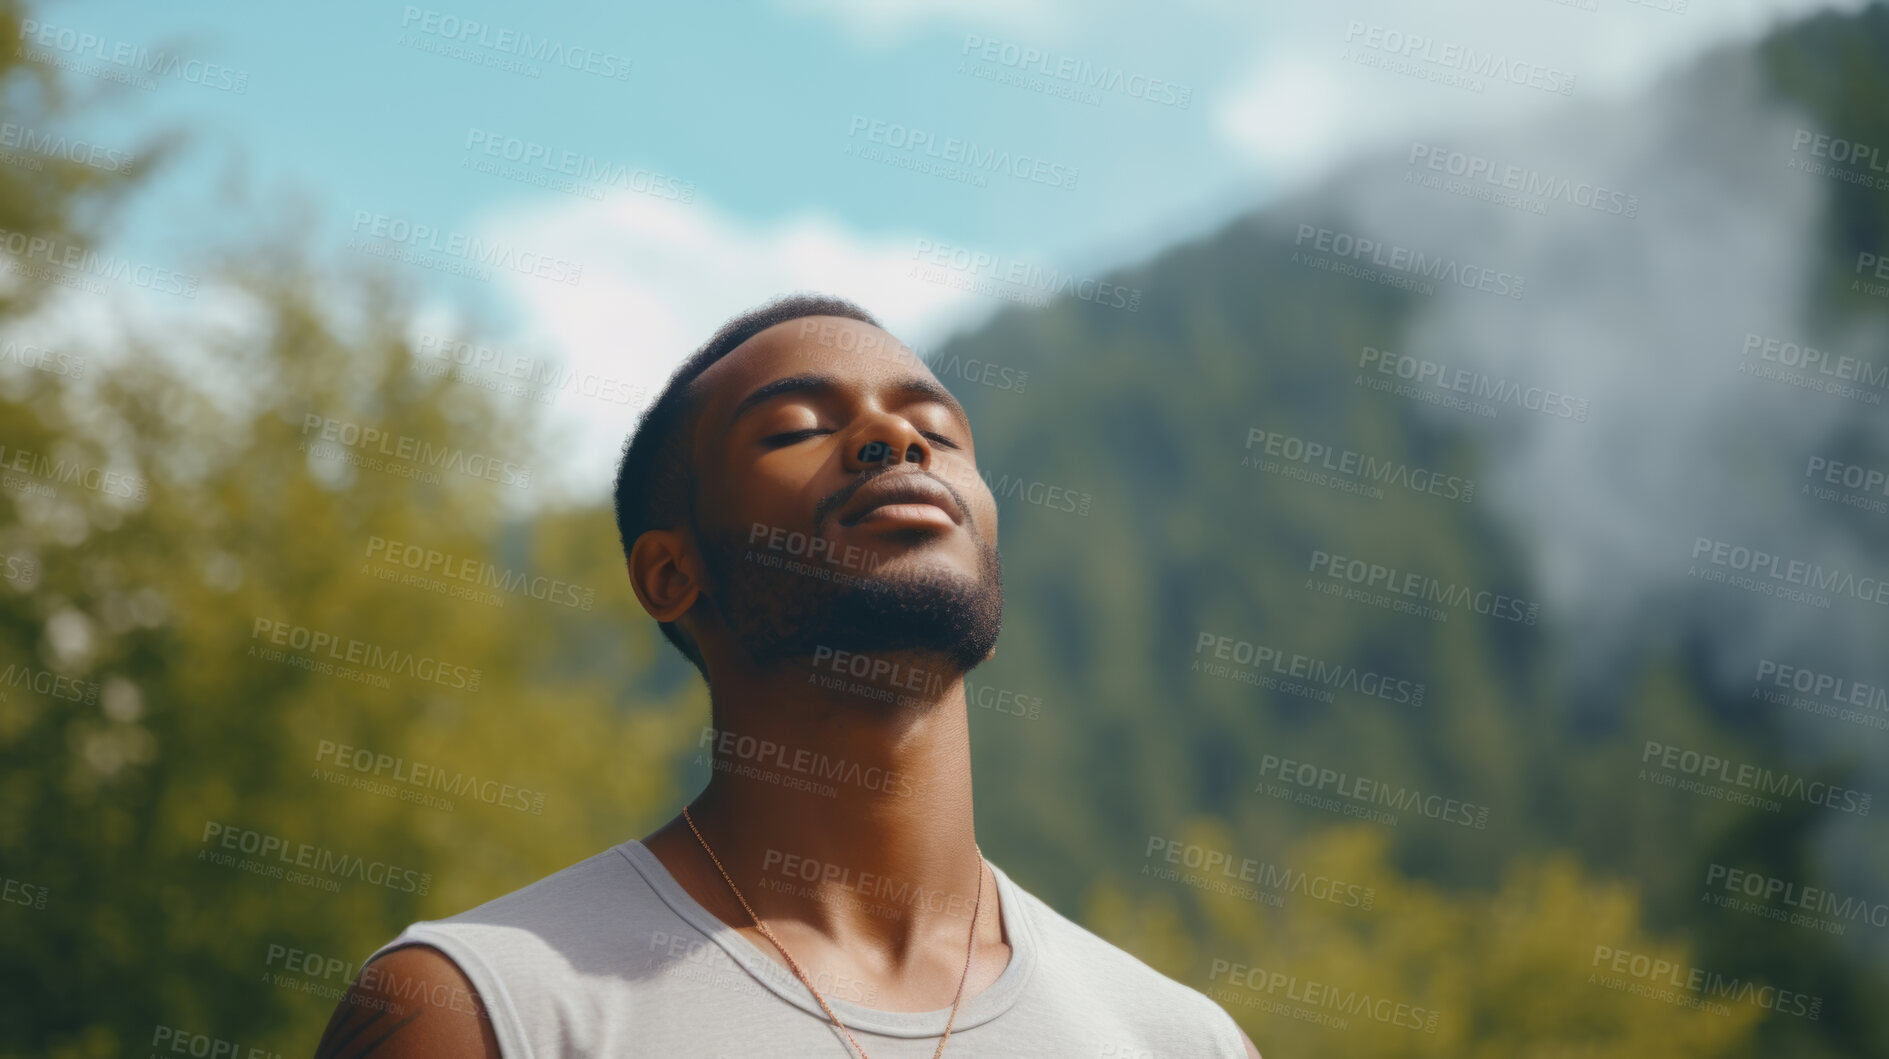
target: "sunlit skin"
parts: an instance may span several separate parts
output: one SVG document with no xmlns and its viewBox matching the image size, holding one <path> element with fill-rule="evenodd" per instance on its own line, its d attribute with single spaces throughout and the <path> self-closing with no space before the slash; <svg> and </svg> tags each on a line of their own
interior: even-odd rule
<svg viewBox="0 0 1889 1059">
<path fill-rule="evenodd" d="M 646 533 L 631 550 L 632 581 L 652 617 L 681 621 L 695 638 L 709 667 L 717 727 L 906 777 L 918 795 L 850 787 L 835 798 L 717 771 L 691 809 L 695 822 L 750 904 L 810 976 L 867 983 L 877 991 L 872 1008 L 918 1012 L 950 1007 L 964 969 L 969 916 L 917 908 L 898 918 L 876 915 L 813 883 L 811 897 L 761 888 L 768 848 L 957 895 L 964 909 L 981 899 L 975 960 L 964 988 L 967 998 L 996 980 L 1009 960 L 994 882 L 980 870 L 974 843 L 968 721 L 962 672 L 916 704 L 896 706 L 808 683 L 810 659 L 772 673 L 755 670 L 727 635 L 713 609 L 686 617 L 705 581 L 692 537 L 682 530 Z M 978 532 L 995 540 L 996 502 L 976 471 L 970 426 L 956 403 L 901 389 L 912 381 L 939 385 L 919 359 L 868 324 L 840 318 L 811 318 L 896 350 L 868 357 L 803 335 L 802 320 L 762 331 L 705 372 L 698 381 L 705 398 L 693 441 L 702 488 L 698 517 L 703 524 L 745 531 L 754 523 L 828 537 L 837 549 L 854 544 L 878 559 L 869 577 L 980 576 Z M 962 525 L 933 508 L 843 526 L 836 510 L 818 518 L 820 502 L 875 473 L 930 473 L 950 484 L 968 508 Z M 679 815 L 643 840 L 692 896 L 771 956 L 779 953 L 757 929 Z M 729 421 L 741 399 L 772 381 L 805 374 L 828 376 L 831 384 L 776 397 Z M 936 657 L 907 651 L 896 659 L 932 673 L 944 664 Z M 890 466 L 860 458 L 871 442 L 902 460 Z"/>
<path fill-rule="evenodd" d="M 748 657 L 719 609 L 697 535 L 682 528 L 646 532 L 632 546 L 627 568 L 638 599 L 653 619 L 678 622 L 694 638 L 708 666 L 715 727 L 903 778 L 887 790 L 848 784 L 834 797 L 716 770 L 689 813 L 749 904 L 824 993 L 882 1011 L 929 1011 L 950 1008 L 964 972 L 972 902 L 981 902 L 964 1003 L 998 979 L 1011 957 L 994 881 L 980 866 L 975 844 L 965 675 L 934 651 L 878 652 L 874 655 L 938 676 L 897 705 L 809 682 L 810 657 L 765 666 Z M 985 575 L 984 549 L 995 545 L 998 517 L 994 498 L 976 470 L 971 430 L 963 411 L 913 353 L 873 326 L 841 317 L 790 320 L 753 336 L 702 374 L 694 384 L 702 402 L 691 439 L 701 528 L 748 536 L 754 524 L 826 539 L 833 554 L 872 555 L 871 569 L 844 568 L 867 578 L 976 581 Z M 785 968 L 786 960 L 751 920 L 680 814 L 642 839 L 691 897 Z M 900 905 L 900 915 L 875 914 L 839 881 L 769 889 L 760 881 L 789 879 L 765 867 L 770 849 L 952 896 L 946 908 Z M 474 1015 L 441 1009 L 380 1038 L 374 1056 L 444 1056 L 445 1034 L 466 1054 L 498 1055 L 489 1030 Z M 883 475 L 927 474 L 950 487 L 945 508 L 901 502 L 847 526 L 854 489 Z M 375 961 L 460 986 L 465 981 L 448 959 L 423 946 L 411 946 Z M 761 387 L 806 375 L 821 379 L 740 408 Z M 342 1004 L 323 1047 L 350 1028 Z M 343 1048 L 320 1055 L 367 1054 Z M 882 351 L 862 356 L 860 343 Z"/>
</svg>

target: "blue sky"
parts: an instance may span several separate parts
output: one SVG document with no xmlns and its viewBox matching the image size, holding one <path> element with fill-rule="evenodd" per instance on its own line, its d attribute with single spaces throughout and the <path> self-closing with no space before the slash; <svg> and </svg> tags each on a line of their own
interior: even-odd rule
<svg viewBox="0 0 1889 1059">
<path fill-rule="evenodd" d="M 860 36 L 837 16 L 774 5 L 519 6 L 457 1 L 448 6 L 342 3 L 302 9 L 220 2 L 172 9 L 139 4 L 77 4 L 45 13 L 42 21 L 226 64 L 251 76 L 242 95 L 161 79 L 156 91 L 126 93 L 137 110 L 108 123 L 135 141 L 135 128 L 170 119 L 197 132 L 200 147 L 171 180 L 201 187 L 234 158 L 246 161 L 260 186 L 316 191 L 341 229 L 356 207 L 403 214 L 458 228 L 512 205 L 548 197 L 537 189 L 459 168 L 472 128 L 687 180 L 700 202 L 737 221 L 758 224 L 815 211 L 862 232 L 923 232 L 941 242 L 1021 252 L 1126 255 L 1155 218 L 1194 216 L 1203 197 L 1226 203 L 1263 194 L 1264 184 L 1213 128 L 1213 104 L 1245 56 L 1234 35 L 1193 34 L 1173 17 L 1149 13 L 1140 26 L 1114 21 L 1096 30 L 1009 15 L 925 20 L 881 37 Z M 856 117 L 1043 158 L 1079 172 L 1073 192 L 1010 177 L 980 189 L 844 157 Z M 1108 92 L 1095 104 L 1058 98 L 959 72 L 964 63 L 985 73 L 1016 69 L 963 54 L 972 36 L 1184 86 L 1191 97 L 1186 109 Z M 486 26 L 465 48 L 494 60 L 518 57 L 492 44 L 508 29 L 564 49 L 599 51 L 596 74 L 538 61 L 536 77 L 423 51 L 402 39 L 444 46 L 470 22 Z M 628 79 L 609 76 L 622 58 Z"/>
<path fill-rule="evenodd" d="M 1715 43 L 1757 33 L 1776 15 L 1826 6 L 1806 0 L 1725 0 L 1680 11 L 1624 0 L 1493 0 L 1415 5 L 1381 0 L 1329 7 L 1190 0 L 1164 5 L 1021 0 L 795 0 L 742 4 L 654 5 L 340 2 L 299 7 L 210 1 L 181 6 L 80 0 L 37 11 L 43 49 L 115 71 L 114 49 L 147 48 L 222 67 L 210 77 L 246 83 L 240 94 L 189 82 L 201 65 L 122 91 L 78 120 L 78 131 L 124 148 L 160 127 L 189 129 L 193 146 L 146 190 L 117 238 L 125 254 L 188 269 L 205 243 L 297 196 L 316 207 L 306 237 L 346 265 L 369 262 L 349 241 L 433 228 L 428 240 L 368 240 L 426 259 L 393 266 L 420 298 L 416 335 L 445 335 L 470 325 L 508 355 L 569 364 L 637 386 L 653 385 L 724 317 L 786 289 L 814 287 L 857 298 L 921 350 L 1006 303 L 987 289 L 1010 264 L 1052 267 L 1082 278 L 1157 250 L 1319 174 L 1357 151 L 1529 117 L 1588 99 L 1628 93 Z M 1450 49 L 1483 49 L 1574 82 L 1569 94 L 1498 82 L 1473 92 L 1371 65 L 1386 58 L 1447 55 Z M 574 478 L 595 483 L 638 406 L 561 396 L 555 417 L 597 461 Z M 907 169 L 924 151 L 899 144 L 916 133 L 940 153 L 955 139 L 1010 162 L 1022 175 L 954 166 L 956 179 Z M 530 149 L 598 177 L 563 191 L 477 169 Z M 453 240 L 492 240 L 549 269 L 498 269 L 475 281 L 450 274 Z M 1104 80 L 1085 100 L 1041 90 L 1073 87 L 1055 71 Z M 171 299 L 151 312 L 204 313 L 208 302 Z M 509 45 L 522 34 L 550 50 L 536 62 Z M 77 70 L 71 83 L 97 88 L 97 73 Z M 228 205 L 238 183 L 251 192 L 245 207 Z M 589 71 L 548 60 L 581 54 Z"/>
</svg>

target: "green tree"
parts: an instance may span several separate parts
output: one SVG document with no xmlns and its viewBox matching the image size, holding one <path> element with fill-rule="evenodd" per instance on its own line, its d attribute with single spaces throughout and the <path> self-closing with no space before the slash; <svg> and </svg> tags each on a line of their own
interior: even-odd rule
<svg viewBox="0 0 1889 1059">
<path fill-rule="evenodd" d="M 1515 861 L 1493 893 L 1453 892 L 1404 877 L 1389 861 L 1387 833 L 1378 828 L 1351 824 L 1296 843 L 1279 861 L 1311 879 L 1258 890 L 1281 898 L 1280 908 L 1232 894 L 1208 894 L 1179 882 L 1098 880 L 1086 901 L 1086 923 L 1171 976 L 1206 990 L 1240 1023 L 1266 1056 L 1340 1054 L 1355 1057 L 1463 1056 L 1467 1059 L 1592 1059 L 1647 1056 L 1696 1057 L 1737 1055 L 1762 1017 L 1782 1018 L 1749 1001 L 1723 1000 L 1718 1007 L 1694 1007 L 1610 988 L 1622 981 L 1658 985 L 1651 977 L 1609 971 L 1614 952 L 1626 952 L 1690 971 L 1695 962 L 1686 945 L 1650 936 L 1643 928 L 1636 886 L 1597 879 L 1566 855 Z M 1188 841 L 1204 848 L 1227 849 L 1226 829 L 1207 819 L 1188 830 Z M 1337 881 L 1356 902 L 1321 897 L 1320 879 Z M 1205 921 L 1198 932 L 1186 928 L 1189 910 Z"/>
<path fill-rule="evenodd" d="M 360 960 L 410 920 L 451 915 L 651 828 L 677 801 L 672 762 L 684 754 L 706 712 L 694 687 L 663 695 L 636 691 L 660 643 L 626 587 L 608 509 L 540 510 L 524 521 L 504 495 L 529 491 L 548 454 L 533 450 L 527 404 L 419 368 L 395 275 L 324 273 L 291 250 L 251 250 L 215 272 L 201 295 L 225 314 L 194 310 L 177 331 L 132 337 L 132 347 L 81 380 L 35 372 L 0 400 L 0 444 L 35 456 L 0 501 L 0 534 L 32 573 L 0 586 L 0 771 L 6 785 L 0 832 L 8 877 L 45 889 L 46 908 L 7 905 L 0 1053 L 115 1056 L 183 1032 L 294 1054 L 310 1047 Z M 122 486 L 85 487 L 97 467 Z"/>
</svg>

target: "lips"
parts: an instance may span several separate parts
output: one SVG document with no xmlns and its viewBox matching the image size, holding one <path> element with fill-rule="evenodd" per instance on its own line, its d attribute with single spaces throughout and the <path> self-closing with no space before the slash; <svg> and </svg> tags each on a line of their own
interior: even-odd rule
<svg viewBox="0 0 1889 1059">
<path fill-rule="evenodd" d="M 893 504 L 930 504 L 944 511 L 954 523 L 962 524 L 963 512 L 949 490 L 933 479 L 918 472 L 903 472 L 894 474 L 882 474 L 860 486 L 840 514 L 839 523 L 844 526 L 852 526 L 874 509 Z"/>
</svg>

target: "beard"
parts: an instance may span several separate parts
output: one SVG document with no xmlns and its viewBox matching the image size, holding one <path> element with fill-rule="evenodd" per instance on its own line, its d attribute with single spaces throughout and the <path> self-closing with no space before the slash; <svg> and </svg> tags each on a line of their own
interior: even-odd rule
<svg viewBox="0 0 1889 1059">
<path fill-rule="evenodd" d="M 899 652 L 929 655 L 962 674 L 987 659 L 999 636 L 1003 606 L 1001 559 L 994 545 L 978 534 L 979 568 L 975 576 L 922 569 L 853 571 L 811 560 L 808 565 L 832 570 L 838 581 L 761 564 L 742 533 L 700 530 L 710 601 L 735 644 L 763 671 L 812 658 L 818 648 L 882 655 Z"/>
</svg>

